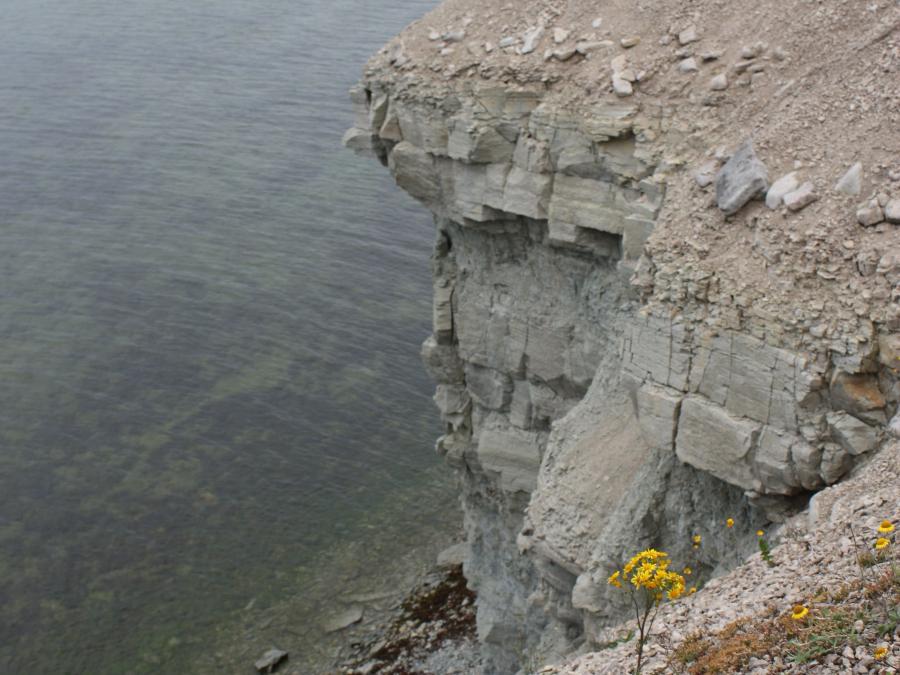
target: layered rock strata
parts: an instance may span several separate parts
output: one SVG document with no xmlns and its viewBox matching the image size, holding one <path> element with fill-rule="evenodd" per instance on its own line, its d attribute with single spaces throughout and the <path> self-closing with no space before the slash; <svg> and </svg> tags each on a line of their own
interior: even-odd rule
<svg viewBox="0 0 900 675">
<path fill-rule="evenodd" d="M 344 139 L 350 148 L 378 156 L 401 186 L 435 215 L 433 334 L 423 344 L 423 361 L 437 383 L 436 401 L 445 427 L 436 449 L 459 474 L 469 548 L 465 574 L 478 593 L 478 629 L 490 673 L 508 673 L 552 659 L 595 640 L 627 610 L 604 583 L 610 570 L 641 546 L 664 547 L 675 559 L 688 560 L 706 578 L 732 565 L 745 553 L 720 533 L 725 514 L 735 519 L 737 532 L 749 532 L 803 508 L 812 492 L 834 483 L 877 450 L 886 436 L 900 396 L 896 369 L 900 348 L 896 324 L 861 320 L 838 345 L 836 335 L 787 335 L 780 317 L 741 311 L 741 295 L 716 286 L 711 274 L 684 255 L 684 265 L 659 237 L 669 187 L 686 188 L 669 155 L 685 135 L 672 110 L 657 102 L 603 99 L 572 110 L 537 87 L 488 83 L 438 89 L 392 76 L 386 69 L 403 66 L 404 54 L 394 49 L 352 93 L 358 119 Z M 705 539 L 701 549 L 691 546 L 696 533 Z"/>
</svg>

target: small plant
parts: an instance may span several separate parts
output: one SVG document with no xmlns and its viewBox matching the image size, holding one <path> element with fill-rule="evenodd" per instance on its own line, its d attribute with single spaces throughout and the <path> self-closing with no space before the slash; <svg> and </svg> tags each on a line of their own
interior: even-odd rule
<svg viewBox="0 0 900 675">
<path fill-rule="evenodd" d="M 765 538 L 765 534 L 763 530 L 757 530 L 757 540 L 760 553 L 763 560 L 771 567 L 775 567 L 776 563 L 771 555 L 771 550 L 768 542 Z"/>
<path fill-rule="evenodd" d="M 648 548 L 633 557 L 620 569 L 613 572 L 608 579 L 608 584 L 619 589 L 625 588 L 629 594 L 634 609 L 638 627 L 637 660 L 635 675 L 640 675 L 642 666 L 643 649 L 664 597 L 674 601 L 685 593 L 685 579 L 681 574 L 668 570 L 670 561 L 667 553 Z"/>
</svg>

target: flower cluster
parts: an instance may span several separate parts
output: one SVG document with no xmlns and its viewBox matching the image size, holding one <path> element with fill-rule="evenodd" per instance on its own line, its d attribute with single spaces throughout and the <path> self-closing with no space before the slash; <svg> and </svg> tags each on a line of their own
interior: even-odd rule
<svg viewBox="0 0 900 675">
<path fill-rule="evenodd" d="M 668 569 L 670 562 L 666 553 L 652 549 L 647 549 L 634 556 L 626 563 L 621 571 L 617 570 L 608 578 L 608 583 L 614 587 L 621 588 L 623 580 L 638 590 L 642 589 L 651 593 L 657 602 L 662 599 L 663 593 L 671 600 L 679 598 L 685 592 L 685 581 L 682 575 Z"/>
<path fill-rule="evenodd" d="M 874 544 L 874 548 L 879 551 L 882 551 L 891 545 L 891 536 L 895 529 L 894 525 L 888 520 L 883 520 L 877 529 L 879 535 Z"/>
</svg>

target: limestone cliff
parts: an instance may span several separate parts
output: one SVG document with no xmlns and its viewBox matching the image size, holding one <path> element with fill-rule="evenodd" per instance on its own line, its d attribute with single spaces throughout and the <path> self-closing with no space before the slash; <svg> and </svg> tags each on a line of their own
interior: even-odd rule
<svg viewBox="0 0 900 675">
<path fill-rule="evenodd" d="M 863 49 L 898 84 L 897 7 L 872 20 L 849 2 L 793 28 L 734 6 L 710 18 L 714 3 L 659 2 L 653 8 L 611 1 L 592 22 L 590 3 L 506 5 L 451 0 L 376 55 L 352 96 L 358 118 L 345 143 L 386 163 L 399 185 L 434 212 L 435 222 L 433 333 L 422 347 L 446 430 L 436 448 L 459 474 L 469 548 L 465 574 L 478 593 L 478 627 L 490 673 L 511 673 L 589 644 L 626 609 L 607 590 L 605 576 L 625 555 L 647 545 L 663 547 L 676 558 L 689 558 L 693 533 L 707 536 L 697 565 L 709 575 L 731 567 L 746 553 L 715 537 L 725 513 L 746 533 L 804 507 L 812 493 L 835 482 L 876 452 L 888 435 L 900 395 L 896 369 L 900 355 L 900 238 L 893 224 L 863 230 L 847 195 L 831 186 L 864 151 L 873 207 L 888 211 L 899 146 L 896 94 L 866 96 L 852 112 L 862 125 L 888 122 L 886 141 L 847 128 L 825 161 L 806 162 L 803 150 L 824 132 L 818 127 L 774 146 L 785 130 L 808 128 L 806 103 L 826 94 L 838 76 L 815 65 L 817 54 L 829 49 L 829 66 L 843 77 L 854 74 L 853 49 Z M 759 201 L 725 208 L 721 192 L 740 158 L 724 163 L 749 136 L 762 159 L 747 199 L 769 186 L 768 170 L 795 168 L 811 180 L 769 209 Z M 797 51 L 790 58 L 781 46 L 740 42 L 740 35 L 765 33 Z M 816 37 L 840 22 L 844 50 Z M 808 5 L 799 0 L 778 5 L 792 17 Z M 733 73 L 746 83 L 723 94 Z M 785 86 L 799 90 L 784 111 Z M 708 61 L 713 82 L 696 73 Z M 718 205 L 708 194 L 718 178 Z"/>
</svg>

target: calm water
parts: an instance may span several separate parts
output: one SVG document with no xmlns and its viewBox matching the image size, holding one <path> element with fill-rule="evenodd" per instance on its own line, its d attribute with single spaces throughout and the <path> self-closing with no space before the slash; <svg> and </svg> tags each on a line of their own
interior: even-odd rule
<svg viewBox="0 0 900 675">
<path fill-rule="evenodd" d="M 346 94 L 367 56 L 398 30 L 433 6 L 436 0 L 5 0 L 0 28 L 0 673 L 203 673 L 216 659 L 221 672 L 244 672 L 247 662 L 230 663 L 239 632 L 251 651 L 277 637 L 266 634 L 266 609 L 300 640 L 315 636 L 315 614 L 345 577 L 359 579 L 403 548 L 449 526 L 452 496 L 429 445 L 437 426 L 417 348 L 429 329 L 431 223 L 424 211 L 394 189 L 385 170 L 340 148 L 340 136 L 352 119 Z"/>
</svg>

